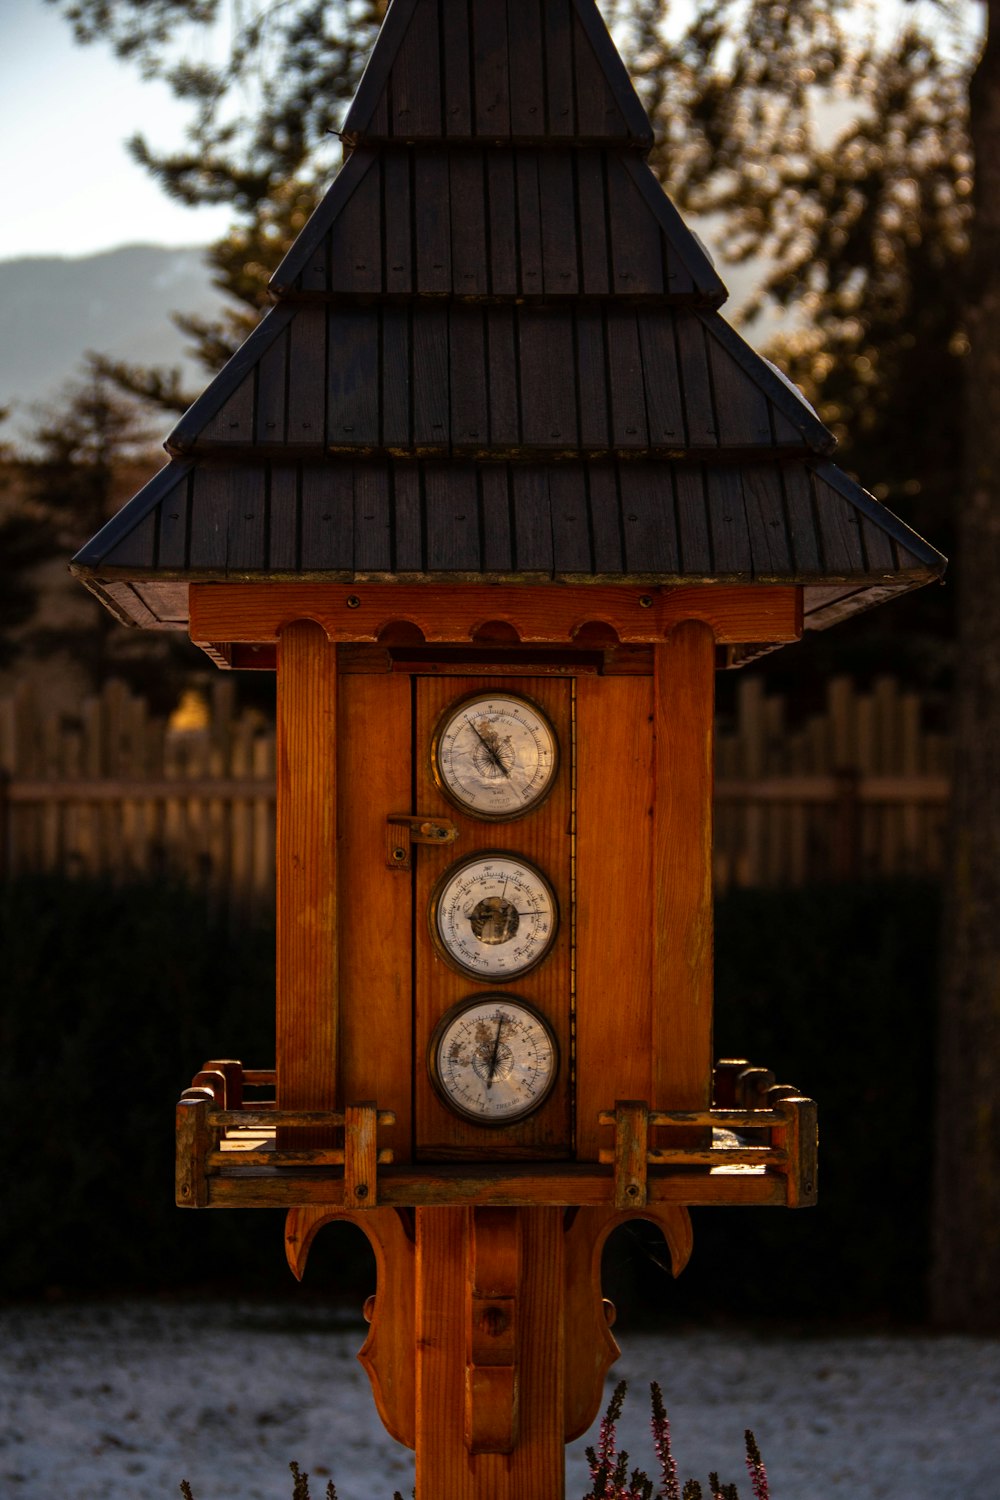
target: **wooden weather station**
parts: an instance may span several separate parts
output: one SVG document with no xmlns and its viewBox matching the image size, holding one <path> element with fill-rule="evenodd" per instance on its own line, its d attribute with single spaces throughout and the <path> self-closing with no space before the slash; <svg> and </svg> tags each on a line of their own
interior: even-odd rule
<svg viewBox="0 0 1000 1500">
<path fill-rule="evenodd" d="M 276 1068 L 208 1061 L 177 1109 L 177 1194 L 181 1206 L 285 1209 L 290 1266 L 301 1277 L 314 1234 L 331 1219 L 350 1218 L 373 1243 L 379 1277 L 364 1360 L 385 1427 L 416 1451 L 419 1500 L 554 1500 L 563 1493 L 563 1444 L 592 1423 L 616 1351 L 599 1287 L 601 1245 L 631 1215 L 660 1225 L 677 1274 L 691 1252 L 691 1205 L 809 1205 L 817 1190 L 815 1105 L 746 1062 L 713 1062 L 711 826 L 714 674 L 938 576 L 944 560 L 828 460 L 832 438 L 806 403 L 718 314 L 726 289 L 646 166 L 652 130 L 592 0 L 393 0 L 344 128 L 345 166 L 272 280 L 276 305 L 169 437 L 170 462 L 75 559 L 74 569 L 122 620 L 150 628 L 186 628 L 220 667 L 278 673 Z"/>
</svg>

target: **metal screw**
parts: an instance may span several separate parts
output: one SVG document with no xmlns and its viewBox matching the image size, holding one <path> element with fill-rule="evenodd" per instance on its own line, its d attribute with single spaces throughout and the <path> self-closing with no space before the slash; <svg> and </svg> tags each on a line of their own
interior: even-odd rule
<svg viewBox="0 0 1000 1500">
<path fill-rule="evenodd" d="M 368 1185 L 363 1183 L 356 1186 L 355 1193 L 356 1197 L 362 1199 L 368 1196 Z"/>
<path fill-rule="evenodd" d="M 633 1197 L 637 1196 L 639 1192 L 639 1186 L 633 1183 L 628 1185 L 626 1190 L 628 1195 Z"/>
<path fill-rule="evenodd" d="M 640 607 L 645 608 L 649 608 L 652 606 L 653 602 L 652 596 L 646 595 L 642 595 L 639 600 Z"/>
<path fill-rule="evenodd" d="M 395 861 L 400 862 L 404 861 L 406 857 L 406 852 L 404 848 L 400 847 L 395 847 L 392 851 L 392 857 Z"/>
<path fill-rule="evenodd" d="M 356 609 L 360 607 L 361 601 L 359 597 L 355 595 L 347 596 L 346 602 L 347 608 Z"/>
</svg>

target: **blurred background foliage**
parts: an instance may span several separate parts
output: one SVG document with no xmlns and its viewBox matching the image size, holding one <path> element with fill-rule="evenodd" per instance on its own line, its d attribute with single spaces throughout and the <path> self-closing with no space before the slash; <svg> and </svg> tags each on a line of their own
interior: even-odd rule
<svg viewBox="0 0 1000 1500">
<path fill-rule="evenodd" d="M 13 881 L 0 890 L 0 939 L 5 957 L 0 1026 L 0 1087 L 17 1140 L 0 1229 L 0 1284 L 8 1298 L 208 1290 L 240 1295 L 303 1296 L 284 1264 L 282 1212 L 183 1212 L 173 1207 L 173 1107 L 181 1087 L 207 1057 L 231 1056 L 257 1067 L 273 1064 L 273 931 L 262 925 L 240 931 L 195 892 L 158 883 L 122 885 L 52 876 Z M 717 1053 L 765 1064 L 821 1102 L 820 1207 L 800 1213 L 742 1209 L 694 1211 L 696 1255 L 676 1284 L 669 1274 L 662 1240 L 640 1223 L 615 1232 L 606 1252 L 605 1286 L 623 1321 L 696 1317 L 832 1319 L 905 1323 L 922 1318 L 928 1253 L 930 1109 L 938 895 L 930 885 L 894 883 L 729 893 L 717 903 Z M 304 1281 L 305 1295 L 359 1303 L 374 1289 L 374 1267 L 361 1233 L 332 1227 L 320 1235 Z"/>
</svg>

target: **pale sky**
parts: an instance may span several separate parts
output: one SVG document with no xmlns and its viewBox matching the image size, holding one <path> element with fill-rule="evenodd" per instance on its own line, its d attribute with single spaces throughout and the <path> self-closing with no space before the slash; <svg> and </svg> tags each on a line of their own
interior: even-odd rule
<svg viewBox="0 0 1000 1500">
<path fill-rule="evenodd" d="M 191 209 L 173 203 L 129 156 L 123 142 L 140 128 L 157 148 L 179 145 L 187 112 L 173 100 L 164 84 L 142 82 L 136 70 L 117 62 L 108 47 L 76 45 L 66 22 L 43 0 L 0 0 L 0 156 L 4 206 L 0 214 L 0 261 L 31 255 L 80 256 L 130 243 L 204 245 L 223 233 L 231 218 L 226 208 Z"/>
</svg>

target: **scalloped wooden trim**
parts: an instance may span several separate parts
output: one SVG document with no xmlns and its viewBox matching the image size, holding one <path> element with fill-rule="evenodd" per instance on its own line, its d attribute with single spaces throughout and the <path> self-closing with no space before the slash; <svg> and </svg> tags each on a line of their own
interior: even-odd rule
<svg viewBox="0 0 1000 1500">
<path fill-rule="evenodd" d="M 621 644 L 663 643 L 678 624 L 692 619 L 709 625 L 718 644 L 795 641 L 802 633 L 802 590 L 797 587 L 708 585 L 684 588 L 660 588 L 500 584 L 435 585 L 376 583 L 354 584 L 205 583 L 190 586 L 190 636 L 198 644 L 274 642 L 293 621 L 307 619 L 318 623 L 332 642 L 376 642 L 388 627 L 403 621 L 418 628 L 427 644 L 473 644 L 486 622 L 509 624 L 520 643 L 573 644 L 579 634 L 597 623 L 612 630 Z"/>
</svg>

